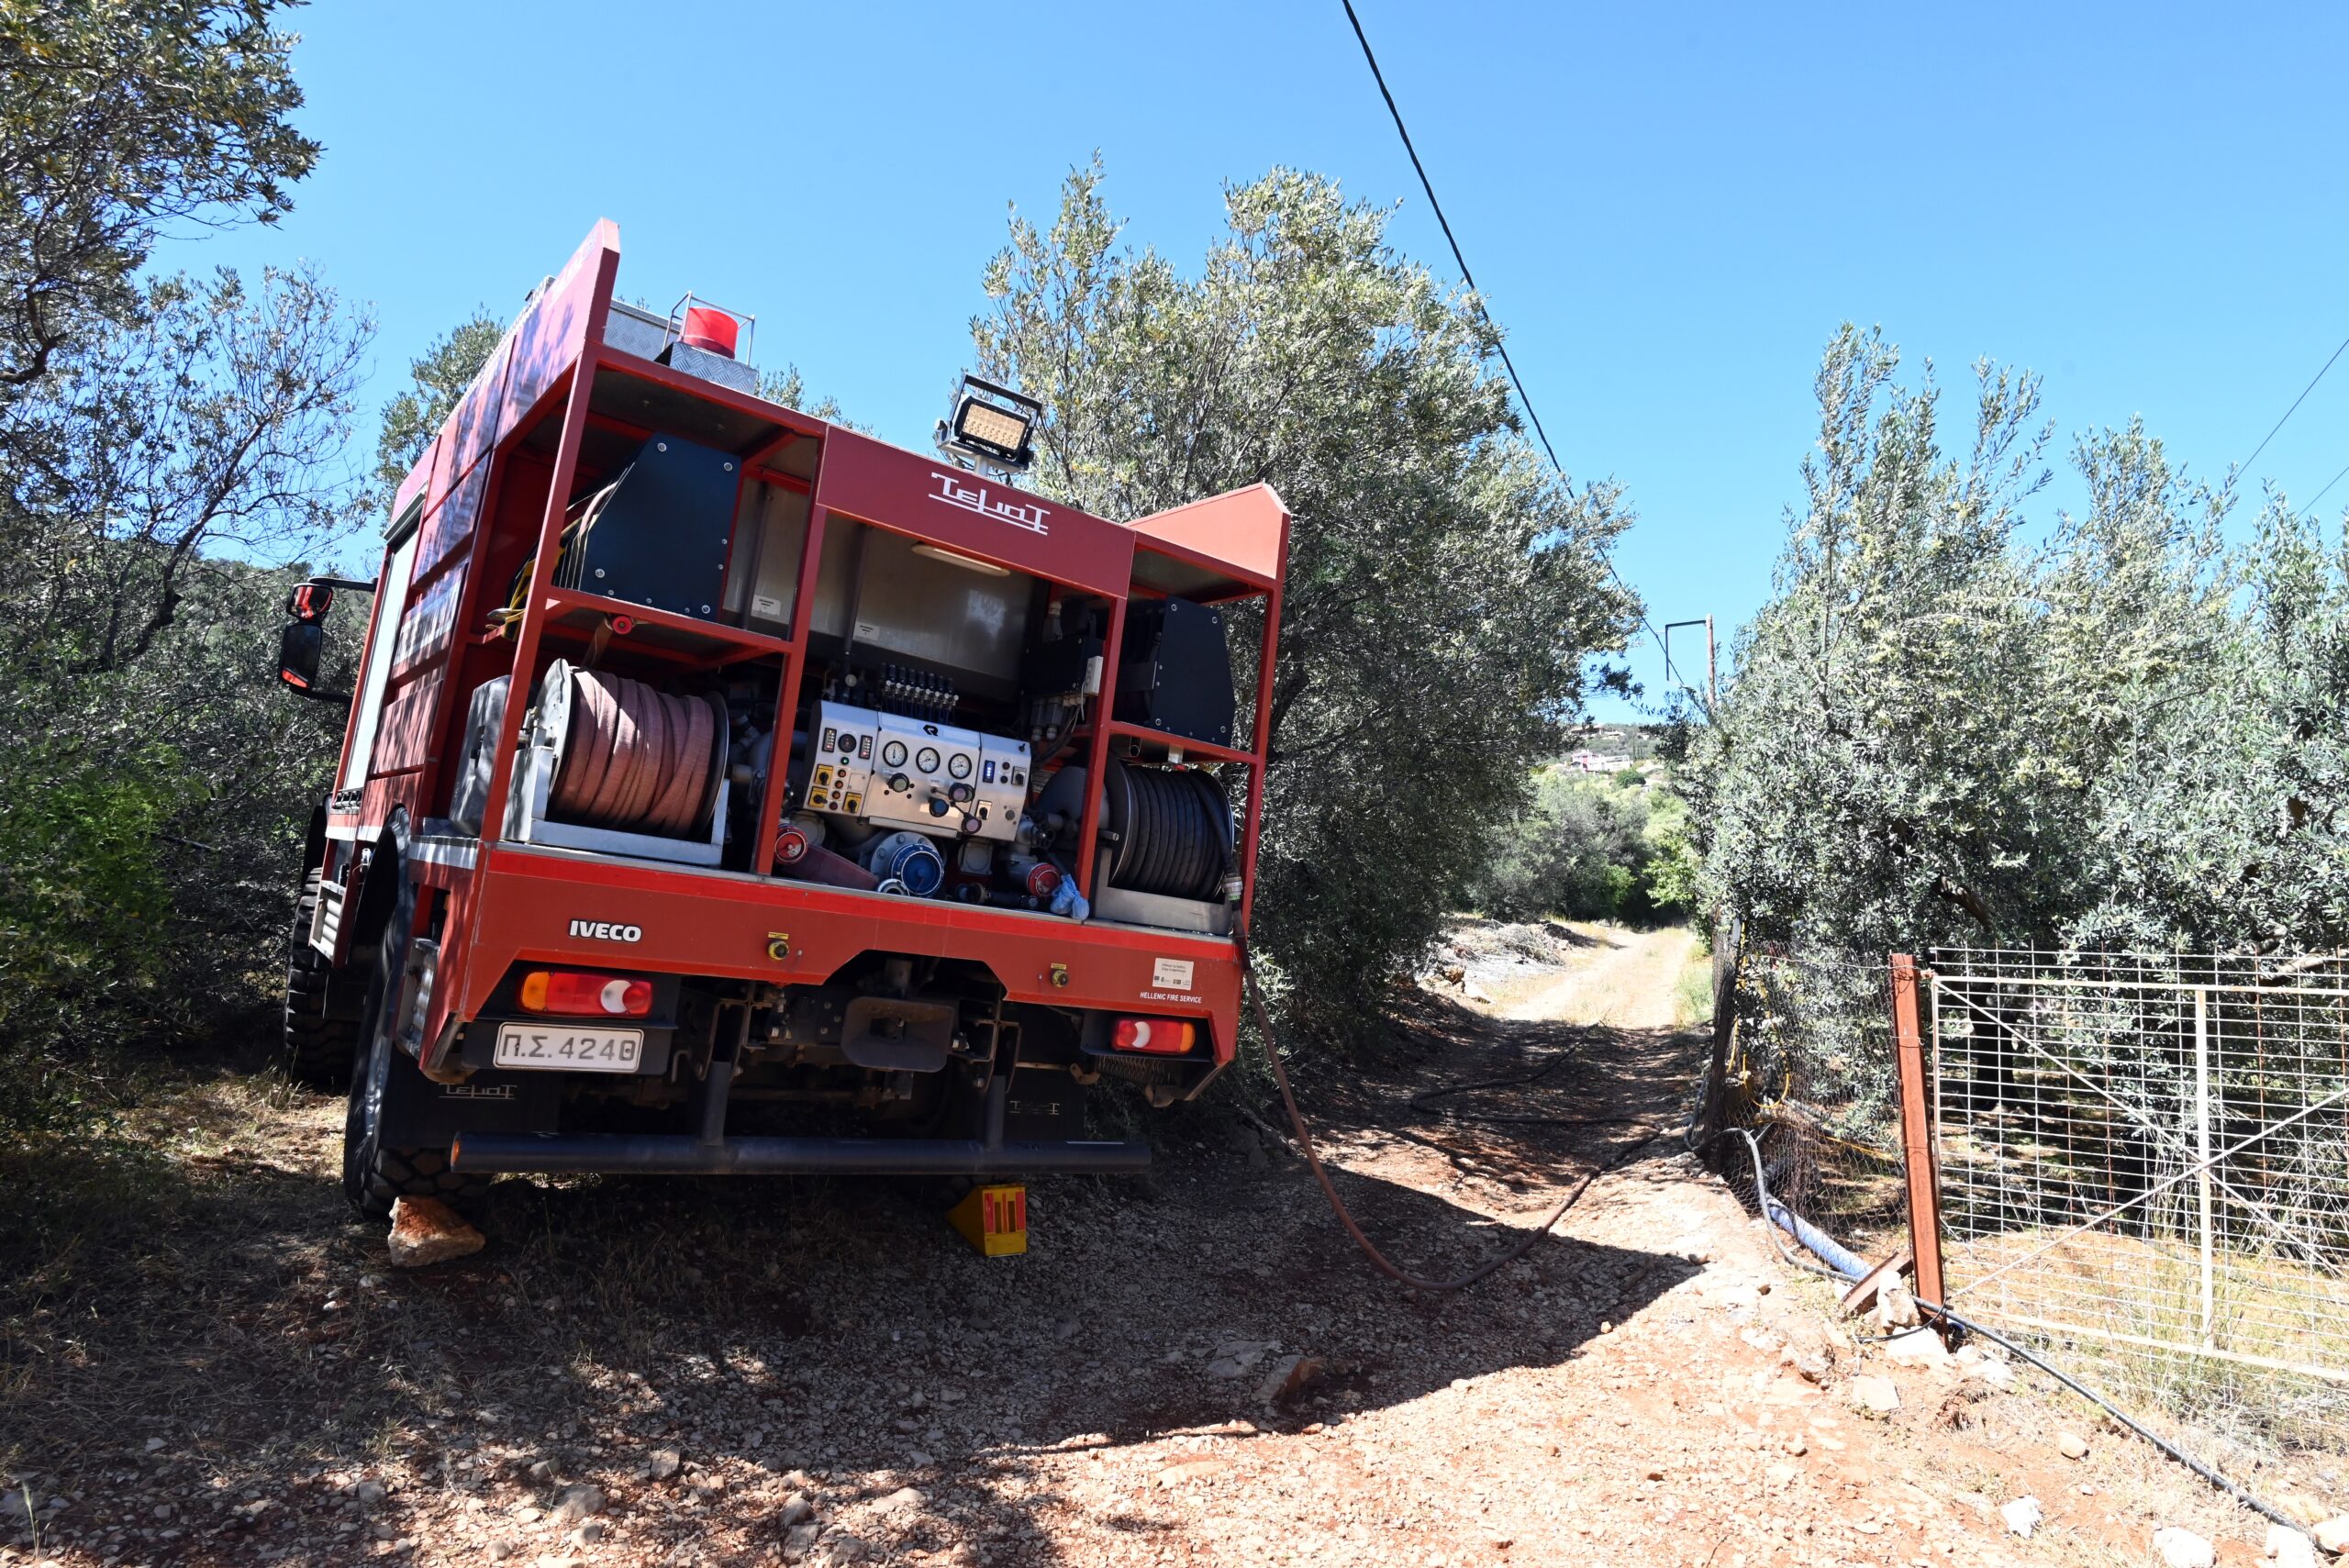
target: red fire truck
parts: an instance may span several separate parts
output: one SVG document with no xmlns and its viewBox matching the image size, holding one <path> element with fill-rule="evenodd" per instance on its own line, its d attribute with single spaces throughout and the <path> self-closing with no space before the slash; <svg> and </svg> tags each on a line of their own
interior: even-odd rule
<svg viewBox="0 0 2349 1568">
<path fill-rule="evenodd" d="M 1088 1135 L 1087 1086 L 1121 1081 L 1160 1106 L 1194 1095 L 1232 1057 L 1258 839 L 1288 516 L 1264 485 L 1120 524 L 1020 489 L 1041 408 L 1011 390 L 964 376 L 932 453 L 906 450 L 762 398 L 750 356 L 754 319 L 688 295 L 665 315 L 616 298 L 618 234 L 607 221 L 539 288 L 395 496 L 335 786 L 312 824 L 286 992 L 288 1057 L 314 1079 L 350 1074 L 344 1186 L 354 1206 L 379 1216 L 399 1194 L 463 1198 L 493 1173 L 864 1173 L 963 1176 L 1144 1169 L 1148 1147 Z M 335 579 L 295 590 L 282 646 L 282 679 L 315 696 Z"/>
</svg>

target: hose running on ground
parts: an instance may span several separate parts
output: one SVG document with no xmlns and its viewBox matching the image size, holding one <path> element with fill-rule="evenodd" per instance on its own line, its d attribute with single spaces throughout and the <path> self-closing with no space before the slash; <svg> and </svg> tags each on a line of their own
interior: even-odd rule
<svg viewBox="0 0 2349 1568">
<path fill-rule="evenodd" d="M 1294 1099 L 1243 932 L 1239 943 L 1243 982 L 1289 1121 L 1312 1173 L 1340 1222 L 1367 1258 L 1382 1273 L 1411 1288 L 1442 1295 L 1464 1290 L 1524 1255 L 1553 1228 L 1602 1174 L 1629 1160 L 1653 1140 L 1646 1138 L 1622 1148 L 1585 1176 L 1535 1229 L 1509 1249 L 1464 1275 L 1435 1281 L 1410 1273 L 1389 1261 L 1367 1237 L 1336 1192 Z M 2090 1402 L 2158 1451 L 2269 1520 L 2299 1532 L 2299 1521 L 2170 1442 L 2113 1404 L 2110 1399 L 2030 1350 L 1938 1303 L 1918 1298 L 1918 1307 L 1954 1326 L 1998 1344 Z M 1781 1232 L 1794 1233 L 1798 1218 L 1770 1195 L 1758 1141 L 1746 1128 L 1727 1128 L 1698 1140 L 1690 1136 L 1704 1106 L 1701 1095 L 1681 1135 L 1685 1149 L 1695 1154 L 1732 1135 L 1744 1140 L 1751 1160 L 1758 1199 L 1777 1253 L 1787 1265 L 1835 1279 L 1858 1279 L 1859 1275 L 1798 1257 L 1788 1251 Z M 1438 1089 L 1413 1098 L 1413 1105 L 1442 1094 L 1537 1081 L 1566 1058 L 1563 1051 L 1531 1074 Z M 1544 1118 L 1541 1121 L 1570 1121 L 1575 1118 Z"/>
<path fill-rule="evenodd" d="M 1995 1342 L 2085 1398 L 2160 1451 L 2268 1519 L 2298 1531 L 2303 1528 L 2297 1520 L 2173 1444 L 2113 1404 L 2109 1398 L 2040 1356 L 1999 1333 L 1954 1312 L 1942 1303 L 1918 1297 L 1918 1307 L 1954 1327 Z M 1836 1280 L 1855 1281 L 1865 1273 L 1795 1257 L 1787 1251 L 1780 1231 L 1799 1237 L 1798 1218 L 1770 1194 L 1756 1138 L 1744 1128 L 1727 1128 L 1698 1141 L 1689 1136 L 1703 1107 L 1701 1095 L 1683 1133 L 1683 1143 L 1695 1153 L 1732 1134 L 1744 1140 L 1751 1157 L 1758 1201 L 1780 1256 L 1786 1262 Z"/>
<path fill-rule="evenodd" d="M 1307 1162 L 1338 1219 L 1366 1257 L 1384 1274 L 1408 1287 L 1434 1294 L 1449 1294 L 1466 1289 L 1526 1254 L 1555 1227 L 1600 1175 L 1629 1160 L 1653 1140 L 1644 1137 L 1619 1150 L 1582 1178 L 1538 1227 L 1507 1250 L 1464 1274 L 1447 1279 L 1431 1279 L 1409 1273 L 1390 1261 L 1366 1235 L 1335 1190 L 1294 1098 L 1277 1044 L 1277 1038 L 1262 996 L 1244 932 L 1239 942 L 1243 982 L 1289 1121 Z"/>
<path fill-rule="evenodd" d="M 1497 1088 L 1526 1086 L 1541 1081 L 1576 1056 L 1574 1047 L 1557 1051 L 1529 1073 L 1442 1085 L 1414 1094 L 1408 1102 L 1413 1109 L 1430 1110 L 1452 1119 L 1495 1125 L 1594 1126 L 1617 1125 L 1644 1125 L 1646 1118 L 1632 1117 L 1526 1115 L 1432 1107 L 1430 1103 L 1441 1098 Z"/>
</svg>

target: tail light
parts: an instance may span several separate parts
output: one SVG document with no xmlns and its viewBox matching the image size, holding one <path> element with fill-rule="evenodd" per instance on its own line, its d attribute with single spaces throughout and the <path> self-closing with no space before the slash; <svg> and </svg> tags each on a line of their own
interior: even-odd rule
<svg viewBox="0 0 2349 1568">
<path fill-rule="evenodd" d="M 644 1017 L 651 1011 L 654 988 L 648 979 L 558 970 L 529 972 L 519 986 L 519 1004 L 529 1011 L 576 1016 Z"/>
<path fill-rule="evenodd" d="M 1197 1024 L 1185 1020 L 1121 1018 L 1116 1020 L 1111 1032 L 1111 1045 L 1118 1051 L 1166 1054 L 1180 1054 L 1189 1051 L 1197 1038 Z"/>
</svg>

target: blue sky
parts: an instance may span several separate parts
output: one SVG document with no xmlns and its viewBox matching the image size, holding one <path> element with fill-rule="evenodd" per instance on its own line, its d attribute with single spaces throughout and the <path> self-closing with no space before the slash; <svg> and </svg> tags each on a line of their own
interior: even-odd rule
<svg viewBox="0 0 2349 1568">
<path fill-rule="evenodd" d="M 1729 628 L 1761 605 L 1813 422 L 1809 384 L 1820 347 L 1842 319 L 1882 324 L 1917 368 L 1930 356 L 1954 386 L 1980 354 L 2044 372 L 2048 411 L 2067 434 L 2140 415 L 2196 473 L 2243 459 L 2349 328 L 2339 64 L 2349 39 L 2349 8 L 2310 6 L 1606 6 L 1356 2 L 1440 194 L 1568 471 L 1625 484 L 1641 519 L 1617 557 L 1658 622 L 1712 613 Z M 1130 237 L 1187 261 L 1219 227 L 1219 185 L 1281 163 L 1330 172 L 1363 199 L 1400 203 L 1397 243 L 1446 274 L 1452 264 L 1336 2 L 1174 6 L 329 3 L 296 14 L 304 128 L 328 148 L 286 223 L 173 249 L 168 265 L 314 259 L 336 286 L 377 308 L 379 395 L 432 338 L 478 305 L 503 317 L 601 215 L 622 228 L 622 291 L 664 302 L 689 289 L 758 314 L 757 360 L 790 362 L 888 439 L 918 444 L 965 356 L 982 264 L 1002 241 L 1007 203 L 1046 213 L 1066 169 L 1100 150 Z M 2349 462 L 2349 355 L 2251 471 L 2304 498 Z M 1661 661 L 1636 650 L 1634 670 L 1653 690 Z"/>
</svg>

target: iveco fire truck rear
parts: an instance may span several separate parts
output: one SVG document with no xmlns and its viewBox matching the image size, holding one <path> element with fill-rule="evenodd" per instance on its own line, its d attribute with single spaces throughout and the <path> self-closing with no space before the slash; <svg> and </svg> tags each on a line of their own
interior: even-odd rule
<svg viewBox="0 0 2349 1568">
<path fill-rule="evenodd" d="M 531 298 L 395 495 L 335 787 L 312 825 L 285 1006 L 289 1054 L 312 1077 L 351 1074 L 344 1185 L 360 1209 L 379 1215 L 401 1193 L 459 1196 L 495 1172 L 1004 1173 L 1141 1171 L 1147 1146 L 1086 1136 L 1085 1086 L 1114 1079 L 1163 1106 L 1196 1094 L 1232 1056 L 1261 807 L 1288 516 L 1263 485 L 1119 524 L 1019 489 L 1041 408 L 1015 393 L 966 376 L 932 454 L 902 450 L 761 398 L 749 358 L 751 319 L 688 296 L 664 317 L 616 299 L 618 230 L 605 222 Z M 332 580 L 296 590 L 282 650 L 286 684 L 313 690 Z"/>
</svg>

